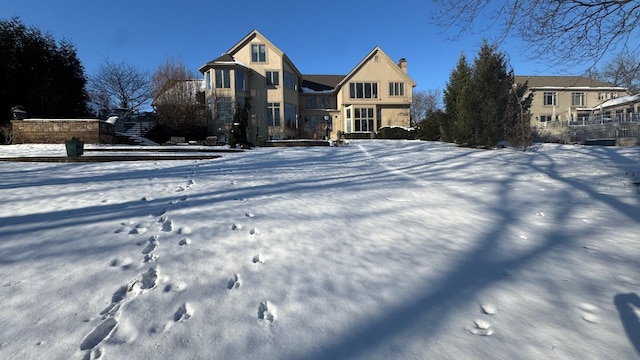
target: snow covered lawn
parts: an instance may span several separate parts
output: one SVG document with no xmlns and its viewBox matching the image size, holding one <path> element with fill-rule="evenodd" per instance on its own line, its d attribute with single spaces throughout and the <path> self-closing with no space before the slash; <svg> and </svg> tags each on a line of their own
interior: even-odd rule
<svg viewBox="0 0 640 360">
<path fill-rule="evenodd" d="M 409 141 L 356 141 L 343 147 L 262 148 L 209 160 L 84 163 L 32 163 L 0 162 L 0 359 L 560 359 L 631 359 L 640 357 L 640 197 L 634 183 L 640 176 L 640 148 L 585 147 L 550 144 L 537 145 L 525 153 L 509 150 L 486 151 L 458 148 L 450 144 Z M 60 150 L 60 145 L 0 146 L 2 156 L 40 155 Z"/>
</svg>

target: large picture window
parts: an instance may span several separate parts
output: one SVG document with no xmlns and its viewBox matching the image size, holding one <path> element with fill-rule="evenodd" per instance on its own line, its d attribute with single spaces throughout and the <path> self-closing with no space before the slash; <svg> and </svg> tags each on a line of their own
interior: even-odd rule
<svg viewBox="0 0 640 360">
<path fill-rule="evenodd" d="M 368 99 L 373 98 L 378 98 L 378 90 L 377 83 L 361 82 L 353 82 L 349 84 L 349 92 L 350 98 Z"/>
<path fill-rule="evenodd" d="M 252 44 L 251 46 L 252 58 L 252 62 L 266 62 L 266 48 L 264 44 Z"/>
<path fill-rule="evenodd" d="M 221 97 L 216 100 L 216 113 L 217 117 L 218 125 L 225 125 L 230 126 L 232 122 L 232 99 L 229 97 Z"/>
<path fill-rule="evenodd" d="M 370 132 L 374 131 L 374 108 L 354 108 L 354 132 Z"/>
</svg>

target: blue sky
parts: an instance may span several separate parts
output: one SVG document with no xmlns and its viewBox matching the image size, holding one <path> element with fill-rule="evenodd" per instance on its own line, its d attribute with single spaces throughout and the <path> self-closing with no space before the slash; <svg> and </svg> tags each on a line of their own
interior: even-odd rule
<svg viewBox="0 0 640 360">
<path fill-rule="evenodd" d="M 117 62 L 124 61 L 142 70 L 154 71 L 166 58 L 181 58 L 188 67 L 196 72 L 201 65 L 225 52 L 253 29 L 258 30 L 289 56 L 303 74 L 346 74 L 376 46 L 380 46 L 394 61 L 407 58 L 409 74 L 417 83 L 417 90 L 444 89 L 450 74 L 463 50 L 469 60 L 474 58 L 484 37 L 491 39 L 496 36 L 498 30 L 469 34 L 458 40 L 450 39 L 457 33 L 457 29 L 443 29 L 430 24 L 430 16 L 434 9 L 430 1 L 420 0 L 373 1 L 349 0 L 312 2 L 287 0 L 274 2 L 247 0 L 242 1 L 188 0 L 177 1 L 137 0 L 112 0 L 105 2 L 70 0 L 22 0 L 3 2 L 0 6 L 0 18 L 7 19 L 17 15 L 26 26 L 35 26 L 59 39 L 65 38 L 76 46 L 79 58 L 89 76 L 94 75 L 103 61 Z M 554 75 L 549 68 L 526 59 L 522 51 L 525 46 L 514 39 L 500 43 L 500 50 L 508 54 L 511 65 L 517 75 Z"/>
</svg>

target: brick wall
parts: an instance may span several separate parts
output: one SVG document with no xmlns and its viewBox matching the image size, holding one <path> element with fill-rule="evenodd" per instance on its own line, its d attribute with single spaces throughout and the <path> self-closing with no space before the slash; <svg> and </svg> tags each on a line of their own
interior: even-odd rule
<svg viewBox="0 0 640 360">
<path fill-rule="evenodd" d="M 109 144 L 113 143 L 114 137 L 114 125 L 97 119 L 26 119 L 22 120 L 12 120 L 12 144 L 31 143 L 64 143 L 64 141 L 76 137 L 89 144 Z"/>
</svg>

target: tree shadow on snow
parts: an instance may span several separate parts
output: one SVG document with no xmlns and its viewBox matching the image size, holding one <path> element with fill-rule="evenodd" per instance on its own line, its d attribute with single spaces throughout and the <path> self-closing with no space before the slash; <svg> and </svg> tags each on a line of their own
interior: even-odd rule
<svg viewBox="0 0 640 360">
<path fill-rule="evenodd" d="M 624 329 L 629 340 L 634 347 L 637 353 L 640 354 L 640 320 L 634 309 L 634 307 L 640 310 L 640 297 L 635 293 L 631 293 L 627 294 L 617 294 L 614 298 L 614 303 L 619 314 Z"/>
</svg>

